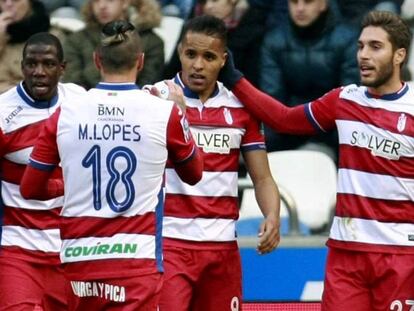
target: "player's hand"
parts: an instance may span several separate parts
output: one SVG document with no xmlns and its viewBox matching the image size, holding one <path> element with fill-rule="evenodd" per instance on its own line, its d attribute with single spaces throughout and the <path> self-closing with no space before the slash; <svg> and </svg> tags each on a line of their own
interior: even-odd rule
<svg viewBox="0 0 414 311">
<path fill-rule="evenodd" d="M 165 82 L 168 86 L 169 93 L 167 99 L 175 102 L 180 108 L 184 113 L 186 110 L 186 105 L 182 88 L 171 80 L 166 80 Z"/>
<path fill-rule="evenodd" d="M 257 249 L 260 254 L 265 254 L 270 252 L 274 250 L 278 245 L 280 241 L 280 219 L 276 212 L 268 215 L 262 223 L 260 227 L 258 237 L 259 239 Z"/>
</svg>

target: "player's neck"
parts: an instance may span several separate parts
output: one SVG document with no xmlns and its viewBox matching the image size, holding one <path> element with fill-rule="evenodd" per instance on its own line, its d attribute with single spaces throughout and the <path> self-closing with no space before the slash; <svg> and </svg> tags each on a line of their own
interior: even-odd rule
<svg viewBox="0 0 414 311">
<path fill-rule="evenodd" d="M 378 96 L 382 96 L 388 94 L 396 93 L 401 89 L 404 84 L 399 77 L 397 78 L 391 79 L 381 85 L 377 87 L 368 87 L 368 92 L 374 95 Z"/>
<path fill-rule="evenodd" d="M 135 83 L 136 81 L 136 72 L 132 72 L 114 73 L 102 73 L 102 80 L 103 82 L 112 83 Z"/>
</svg>

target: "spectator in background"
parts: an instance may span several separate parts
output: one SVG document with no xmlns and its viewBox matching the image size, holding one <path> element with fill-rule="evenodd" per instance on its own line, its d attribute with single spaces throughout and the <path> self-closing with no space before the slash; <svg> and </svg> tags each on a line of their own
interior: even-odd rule
<svg viewBox="0 0 414 311">
<path fill-rule="evenodd" d="M 181 18 L 185 20 L 189 17 L 196 1 L 197 0 L 159 0 L 160 6 L 161 4 L 162 11 L 164 15 L 173 16 L 175 16 Z"/>
<path fill-rule="evenodd" d="M 267 33 L 263 42 L 260 75 L 260 88 L 267 93 L 291 106 L 309 101 L 322 95 L 331 89 L 339 86 L 359 82 L 358 68 L 355 55 L 357 47 L 356 43 L 357 31 L 349 26 L 340 23 L 339 17 L 335 15 L 329 4 L 328 0 L 288 0 L 289 22 L 283 27 L 279 27 Z M 265 127 L 268 151 L 292 149 L 298 148 L 307 142 L 310 138 L 277 133 Z M 337 147 L 338 146 L 336 133 L 323 134 L 312 140 L 318 143 L 322 143 L 328 146 L 327 153 L 336 159 Z"/>
<path fill-rule="evenodd" d="M 37 0 L 1 0 L 0 3 L 0 94 L 14 86 L 23 79 L 21 67 L 21 60 L 23 47 L 27 39 L 32 35 L 38 32 L 48 31 L 50 27 L 49 17 L 43 4 Z"/>
<path fill-rule="evenodd" d="M 40 0 L 45 6 L 49 14 L 53 16 L 54 14 L 58 14 L 61 16 L 80 18 L 80 14 L 81 8 L 85 2 L 87 0 Z"/>
<path fill-rule="evenodd" d="M 405 0 L 340 0 L 333 0 L 344 20 L 345 21 L 359 27 L 363 17 L 370 11 L 374 10 L 389 11 L 400 15 L 402 5 Z"/>
<path fill-rule="evenodd" d="M 164 44 L 162 40 L 158 35 L 154 33 L 153 29 L 159 25 L 162 17 L 159 6 L 156 0 L 88 0 L 83 8 L 83 13 L 86 24 L 86 28 L 78 32 L 71 34 L 64 43 L 64 48 L 66 57 L 68 64 L 68 68 L 63 77 L 64 81 L 73 82 L 81 85 L 88 89 L 95 86 L 99 82 L 100 78 L 99 72 L 94 66 L 92 55 L 101 38 L 101 27 L 106 23 L 119 19 L 128 20 L 135 26 L 138 31 L 141 38 L 145 60 L 145 66 L 137 78 L 137 84 L 141 85 L 153 83 L 159 80 L 162 76 L 164 65 Z"/>
<path fill-rule="evenodd" d="M 258 7 L 264 9 L 268 12 L 266 21 L 267 29 L 271 29 L 272 28 L 277 27 L 286 22 L 288 14 L 287 4 L 287 0 L 249 0 L 250 6 Z"/>
<path fill-rule="evenodd" d="M 257 85 L 259 77 L 259 64 L 260 48 L 266 28 L 266 24 L 267 12 L 266 7 L 251 6 L 247 0 L 198 0 L 197 6 L 193 15 L 201 15 L 206 14 L 214 16 L 221 19 L 225 22 L 228 33 L 228 47 L 232 52 L 238 68 L 243 68 L 243 71 L 252 83 Z M 165 70 L 164 78 L 172 78 L 181 67 L 178 54 L 176 50 Z"/>
</svg>

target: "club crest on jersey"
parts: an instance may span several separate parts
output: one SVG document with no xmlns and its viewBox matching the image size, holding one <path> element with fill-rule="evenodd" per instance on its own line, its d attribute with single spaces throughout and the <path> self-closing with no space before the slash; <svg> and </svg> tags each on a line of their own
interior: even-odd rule
<svg viewBox="0 0 414 311">
<path fill-rule="evenodd" d="M 180 123 L 181 123 L 183 130 L 184 137 L 187 143 L 190 139 L 191 136 L 190 127 L 187 119 L 184 115 L 181 119 Z"/>
<path fill-rule="evenodd" d="M 233 120 L 230 110 L 228 108 L 224 108 L 224 111 L 223 112 L 226 123 L 230 125 L 233 124 Z"/>
<path fill-rule="evenodd" d="M 401 132 L 405 129 L 407 118 L 406 114 L 404 113 L 402 113 L 399 117 L 398 119 L 397 128 L 399 132 Z"/>
</svg>

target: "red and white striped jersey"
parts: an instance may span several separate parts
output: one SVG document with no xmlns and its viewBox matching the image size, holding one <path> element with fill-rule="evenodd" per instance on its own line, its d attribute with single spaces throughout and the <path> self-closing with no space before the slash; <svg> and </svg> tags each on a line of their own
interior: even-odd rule
<svg viewBox="0 0 414 311">
<path fill-rule="evenodd" d="M 338 130 L 340 146 L 337 204 L 336 212 L 330 234 L 329 246 L 362 251 L 396 253 L 414 253 L 414 91 L 405 83 L 399 92 L 378 97 L 369 94 L 366 87 L 349 86 L 331 91 L 321 98 L 304 106 L 309 118 L 321 131 L 326 131 L 336 126 Z"/>
<path fill-rule="evenodd" d="M 45 130 L 31 156 L 31 165 L 37 168 L 46 169 L 53 167 L 61 161 L 65 185 L 65 195 L 61 226 L 62 246 L 60 257 L 65 266 L 65 271 L 70 278 L 82 280 L 99 278 L 131 276 L 131 273 L 137 274 L 154 273 L 162 270 L 162 260 L 161 237 L 164 196 L 164 172 L 168 155 L 177 163 L 188 160 L 194 153 L 196 149 L 194 142 L 183 124 L 187 124 L 185 117 L 173 103 L 148 94 L 130 83 L 99 83 L 96 88 L 92 89 L 85 95 L 73 98 L 51 117 Z"/>
<path fill-rule="evenodd" d="M 217 248 L 228 247 L 225 242 L 231 242 L 232 246 L 236 239 L 235 224 L 239 214 L 238 199 L 238 172 L 240 151 L 244 152 L 252 150 L 265 149 L 264 138 L 260 130 L 259 123 L 249 115 L 235 96 L 218 81 L 215 93 L 204 103 L 200 101 L 198 96 L 185 86 L 177 73 L 174 81 L 183 88 L 187 107 L 186 113 L 194 139 L 204 158 L 204 169 L 202 179 L 195 186 L 190 186 L 181 182 L 171 165 L 166 168 L 166 203 L 164 219 L 163 237 L 172 238 L 176 241 L 209 242 L 214 243 L 183 243 L 186 247 L 197 248 Z M 163 85 L 155 84 L 158 88 L 162 89 Z M 165 243 L 175 242 L 168 239 Z"/>
<path fill-rule="evenodd" d="M 84 89 L 74 84 L 63 84 L 59 83 L 57 95 L 49 101 L 37 101 L 31 98 L 21 84 L 0 95 L 0 125 L 4 140 L 0 148 L 3 156 L 0 160 L 1 170 L 1 194 L 3 215 L 1 233 L 1 249 L 2 255 L 12 258 L 19 258 L 33 263 L 60 264 L 58 255 L 61 245 L 61 241 L 58 226 L 59 215 L 62 204 L 62 197 L 46 201 L 28 200 L 23 199 L 19 191 L 20 182 L 34 144 L 44 123 L 67 98 L 80 93 L 85 93 Z M 56 176 L 61 176 L 61 169 L 56 169 Z"/>
</svg>

